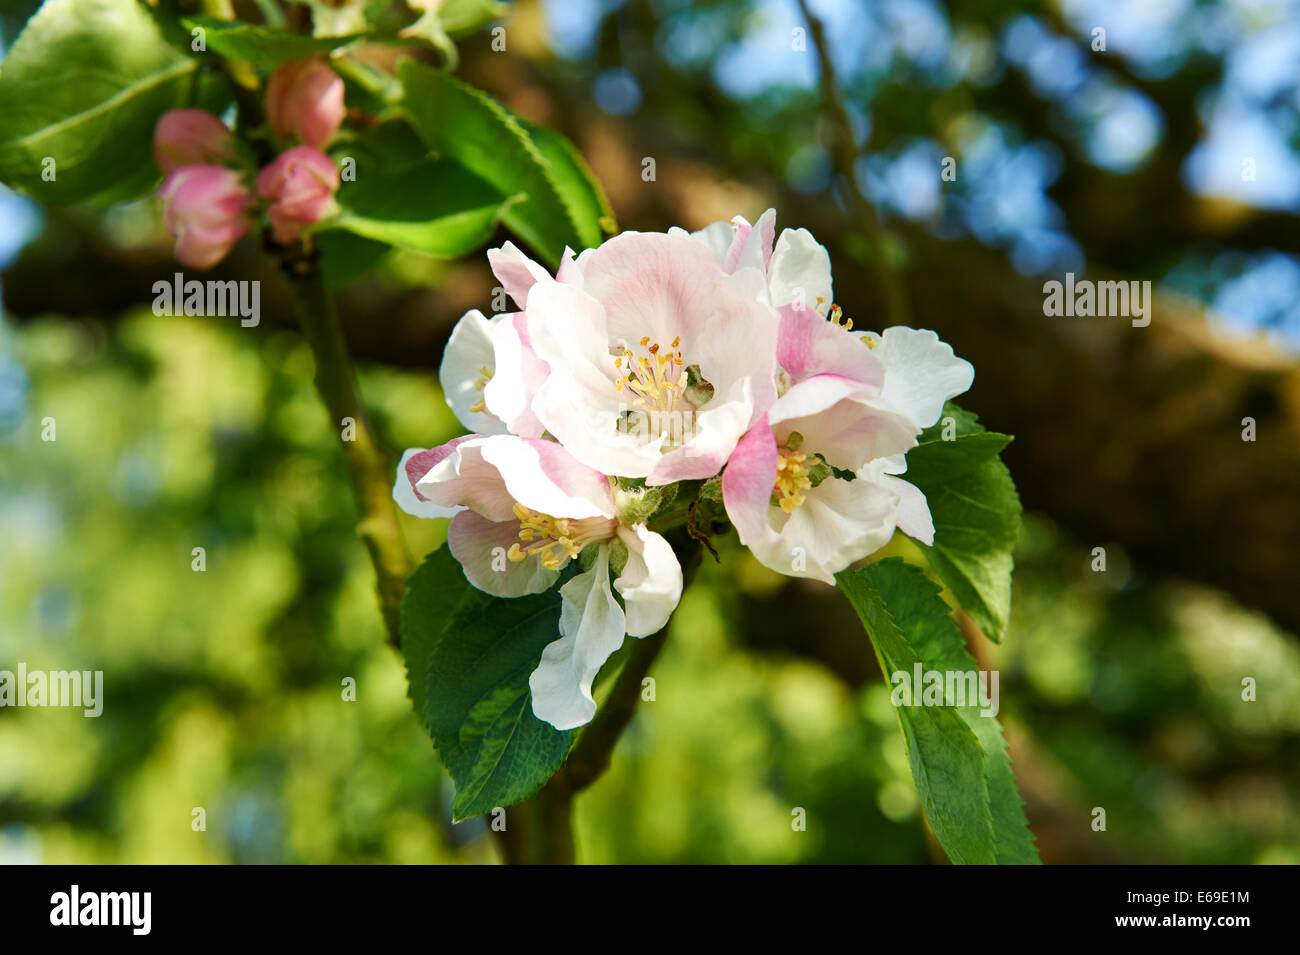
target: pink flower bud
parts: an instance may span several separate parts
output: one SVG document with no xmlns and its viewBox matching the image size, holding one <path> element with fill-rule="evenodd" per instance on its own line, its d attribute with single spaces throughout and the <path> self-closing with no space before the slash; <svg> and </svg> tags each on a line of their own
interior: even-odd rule
<svg viewBox="0 0 1300 955">
<path fill-rule="evenodd" d="M 257 184 L 259 196 L 271 202 L 268 211 L 276 240 L 281 243 L 291 242 L 298 238 L 302 227 L 318 222 L 335 208 L 333 197 L 340 184 L 339 174 L 332 160 L 318 150 L 305 146 L 297 146 L 286 151 L 259 173 Z"/>
<path fill-rule="evenodd" d="M 156 125 L 153 150 L 155 161 L 165 175 L 170 175 L 182 166 L 205 164 L 224 164 L 236 158 L 234 138 L 229 129 L 213 114 L 199 109 L 174 109 L 164 114 Z"/>
<path fill-rule="evenodd" d="M 275 70 L 268 82 L 266 94 L 266 112 L 273 131 L 280 136 L 292 135 L 305 145 L 320 149 L 335 135 L 344 117 L 344 82 L 332 69 L 318 58 L 284 63 Z"/>
<path fill-rule="evenodd" d="M 221 261 L 254 224 L 248 210 L 255 204 L 255 198 L 236 171 L 215 165 L 187 165 L 176 170 L 167 177 L 159 191 L 164 207 L 164 220 L 175 241 L 175 257 L 184 265 L 205 271 Z"/>
</svg>

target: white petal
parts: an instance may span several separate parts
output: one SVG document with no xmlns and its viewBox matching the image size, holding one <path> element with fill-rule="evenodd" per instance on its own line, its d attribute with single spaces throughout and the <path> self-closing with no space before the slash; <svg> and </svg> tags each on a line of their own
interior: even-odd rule
<svg viewBox="0 0 1300 955">
<path fill-rule="evenodd" d="M 401 510 L 416 517 L 436 519 L 452 517 L 462 509 L 460 506 L 443 506 L 427 500 L 421 500 L 416 494 L 406 468 L 407 462 L 416 455 L 426 453 L 425 449 L 413 448 L 404 452 L 397 469 L 393 493 L 393 498 Z"/>
<path fill-rule="evenodd" d="M 483 390 L 483 396 L 487 409 L 504 423 L 511 433 L 526 437 L 540 438 L 545 429 L 532 410 L 532 401 L 549 372 L 549 367 L 533 351 L 527 339 L 526 315 L 515 312 L 493 326 L 494 374 Z"/>
<path fill-rule="evenodd" d="M 782 574 L 815 579 L 834 585 L 834 574 L 880 548 L 889 541 L 895 528 L 898 496 L 875 483 L 857 480 L 849 482 L 829 477 L 817 487 L 806 492 L 806 501 L 787 517 L 778 507 L 769 508 L 769 520 L 778 533 L 751 543 L 750 548 L 761 563 Z"/>
<path fill-rule="evenodd" d="M 721 265 L 736 234 L 734 227 L 728 221 L 717 221 L 697 231 L 689 233 L 689 237 L 704 246 Z M 678 234 L 687 235 L 686 231 L 674 226 L 668 230 L 670 234 Z"/>
<path fill-rule="evenodd" d="M 560 730 L 573 729 L 590 721 L 597 710 L 590 690 L 597 673 L 608 657 L 622 645 L 625 633 L 624 614 L 611 592 L 609 578 L 609 547 L 601 544 L 596 560 L 589 570 L 574 577 L 561 588 L 562 604 L 560 623 L 561 638 L 547 646 L 529 680 L 534 715 Z"/>
<path fill-rule="evenodd" d="M 525 308 L 529 290 L 538 281 L 551 279 L 549 273 L 540 265 L 530 259 L 511 242 L 507 241 L 501 248 L 488 250 L 488 259 L 493 272 L 504 288 L 521 310 Z"/>
<path fill-rule="evenodd" d="M 445 507 L 462 506 L 470 509 L 493 521 L 509 521 L 513 519 L 514 498 L 510 494 L 498 469 L 483 458 L 482 446 L 490 437 L 468 436 L 457 444 L 453 451 L 415 482 L 416 489 L 425 499 Z"/>
<path fill-rule="evenodd" d="M 880 342 L 876 349 L 886 369 L 881 399 L 913 420 L 922 428 L 932 426 L 941 416 L 945 401 L 968 390 L 974 379 L 974 367 L 963 359 L 957 358 L 949 345 L 941 341 L 936 333 L 930 330 L 895 326 L 885 330 L 882 336 L 866 335 Z"/>
<path fill-rule="evenodd" d="M 631 527 L 619 527 L 618 535 L 628 547 L 628 561 L 621 576 L 614 581 L 614 586 L 624 598 L 627 634 L 634 637 L 645 637 L 662 629 L 680 600 L 683 584 L 682 570 L 675 554 L 665 538 L 642 525 Z"/>
<path fill-rule="evenodd" d="M 565 448 L 553 441 L 520 438 L 512 435 L 499 435 L 482 439 L 481 450 L 483 460 L 495 467 L 511 498 L 528 508 L 556 517 L 577 519 L 595 517 L 613 518 L 614 512 L 608 481 L 603 474 L 578 462 Z"/>
<path fill-rule="evenodd" d="M 778 239 L 767 271 L 772 304 L 777 307 L 796 303 L 827 315 L 833 301 L 832 290 L 831 263 L 827 250 L 805 229 L 785 229 Z"/>
<path fill-rule="evenodd" d="M 439 372 L 439 378 L 445 399 L 461 423 L 470 431 L 482 434 L 505 433 L 506 429 L 503 423 L 494 416 L 483 412 L 470 411 L 471 407 L 483 399 L 483 394 L 476 384 L 483 377 L 482 369 L 494 370 L 492 338 L 492 326 L 499 317 L 488 319 L 479 310 L 471 310 L 462 317 L 455 327 L 446 346 Z"/>
<path fill-rule="evenodd" d="M 746 268 L 753 268 L 761 274 L 767 271 L 769 261 L 773 254 L 773 240 L 775 232 L 775 222 L 776 212 L 774 208 L 769 208 L 759 218 L 742 240 L 734 266 L 730 271 L 739 271 Z M 744 223 L 743 219 L 737 217 L 738 221 Z"/>
<path fill-rule="evenodd" d="M 898 528 L 911 537 L 928 545 L 933 545 L 934 533 L 932 518 L 925 495 L 920 489 L 908 482 L 893 476 L 905 473 L 907 465 L 904 454 L 878 458 L 858 472 L 858 480 L 873 482 L 885 488 L 899 498 L 897 521 Z"/>
<path fill-rule="evenodd" d="M 900 497 L 897 518 L 897 525 L 905 534 L 927 545 L 933 545 L 935 531 L 927 500 L 923 492 L 909 482 L 885 474 L 882 479 L 890 489 Z"/>
</svg>

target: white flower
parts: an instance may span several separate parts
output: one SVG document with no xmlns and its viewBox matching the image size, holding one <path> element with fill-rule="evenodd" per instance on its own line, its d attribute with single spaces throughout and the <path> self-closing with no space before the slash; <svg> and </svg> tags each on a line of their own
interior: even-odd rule
<svg viewBox="0 0 1300 955">
<path fill-rule="evenodd" d="M 688 238 L 658 233 L 624 233 L 567 263 L 559 280 L 537 280 L 526 292 L 527 327 L 533 350 L 551 371 L 535 394 L 531 407 L 543 426 L 580 461 L 607 474 L 646 479 L 649 486 L 710 477 L 719 471 L 739 438 L 775 400 L 775 357 L 778 315 L 766 302 L 762 274 L 752 268 L 728 274 Z"/>
<path fill-rule="evenodd" d="M 590 547 L 591 564 L 561 586 L 560 638 L 547 646 L 530 680 L 535 716 L 564 731 L 587 723 L 596 711 L 591 689 L 596 673 L 627 635 L 645 637 L 664 627 L 683 590 L 681 568 L 667 540 L 642 525 L 621 521 L 608 477 L 578 462 L 556 442 L 508 435 L 468 436 L 428 451 L 406 453 L 393 495 L 403 509 L 421 516 L 453 516 L 446 544 L 474 587 L 503 598 L 542 592 L 557 583 L 568 564 Z"/>
</svg>

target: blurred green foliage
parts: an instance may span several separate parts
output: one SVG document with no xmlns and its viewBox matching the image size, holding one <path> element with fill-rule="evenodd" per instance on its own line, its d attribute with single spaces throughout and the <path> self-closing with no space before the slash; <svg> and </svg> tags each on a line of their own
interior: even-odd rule
<svg viewBox="0 0 1300 955">
<path fill-rule="evenodd" d="M 0 421 L 0 667 L 103 669 L 106 701 L 100 719 L 63 709 L 0 709 L 0 860 L 56 862 L 488 862 L 497 858 L 482 819 L 450 826 L 450 787 L 406 698 L 401 661 L 385 642 L 336 442 L 311 387 L 311 358 L 297 336 L 218 319 L 158 318 L 143 312 L 111 325 L 54 318 L 0 331 L 0 363 L 19 398 Z M 1002 648 L 982 640 L 985 662 L 1001 670 L 1002 716 L 1045 861 L 1300 862 L 1300 649 L 1259 617 L 1199 588 L 1145 579 L 1111 547 L 1107 574 L 1091 572 L 1089 550 L 1064 538 L 1046 518 L 1031 515 L 1021 538 L 1012 625 Z M 619 746 L 611 772 L 576 802 L 579 857 L 588 862 L 926 862 L 938 857 L 923 828 L 887 689 L 876 679 L 859 688 L 800 653 L 807 638 L 827 631 L 869 660 L 871 651 L 836 592 L 778 578 L 749 560 L 730 538 L 686 597 L 655 675 L 655 690 Z M 429 446 L 458 433 L 432 375 L 367 369 L 362 384 L 390 447 Z M 794 623 L 775 623 L 785 650 L 754 651 L 748 608 L 794 606 Z M 446 524 L 402 518 L 411 549 L 421 555 L 439 544 Z M 1258 702 L 1241 702 L 1241 677 L 1258 680 Z M 1107 808 L 1107 832 L 1090 830 L 1092 806 Z M 193 808 L 206 809 L 207 831 L 191 830 Z M 193 547 L 205 547 L 206 571 L 192 570 Z M 44 418 L 54 418 L 57 440 L 41 440 Z M 806 809 L 807 831 L 791 827 L 794 809 Z M 356 679 L 356 702 L 343 699 L 346 677 Z"/>
</svg>

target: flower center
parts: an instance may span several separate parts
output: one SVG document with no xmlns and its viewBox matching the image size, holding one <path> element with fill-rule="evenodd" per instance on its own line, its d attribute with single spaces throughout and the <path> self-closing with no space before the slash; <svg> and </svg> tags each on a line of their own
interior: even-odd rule
<svg viewBox="0 0 1300 955">
<path fill-rule="evenodd" d="M 813 486 L 809 472 L 817 460 L 811 456 L 787 447 L 780 447 L 778 451 L 777 474 L 773 494 L 782 510 L 792 514 L 806 499 L 805 492 Z"/>
<path fill-rule="evenodd" d="M 633 395 L 632 404 L 649 411 L 670 412 L 676 409 L 687 386 L 689 377 L 680 350 L 681 336 L 675 337 L 667 350 L 647 336 L 640 339 L 639 346 L 645 353 L 638 355 L 626 346 L 621 354 L 614 358 L 614 367 L 620 373 L 615 385 L 620 393 L 627 391 Z"/>
<path fill-rule="evenodd" d="M 512 562 L 520 562 L 531 556 L 535 556 L 547 570 L 558 570 L 565 561 L 578 556 L 587 544 L 611 538 L 617 525 L 617 520 L 600 517 L 574 519 L 558 518 L 526 508 L 522 504 L 514 503 L 513 511 L 520 524 L 518 536 L 524 547 L 517 542 L 511 545 L 507 555 Z"/>
<path fill-rule="evenodd" d="M 480 393 L 484 391 L 486 384 L 490 381 L 493 376 L 493 370 L 483 366 L 480 369 L 480 376 L 474 386 Z M 481 398 L 471 406 L 468 411 L 476 413 L 484 412 L 486 410 L 485 399 Z"/>
</svg>

